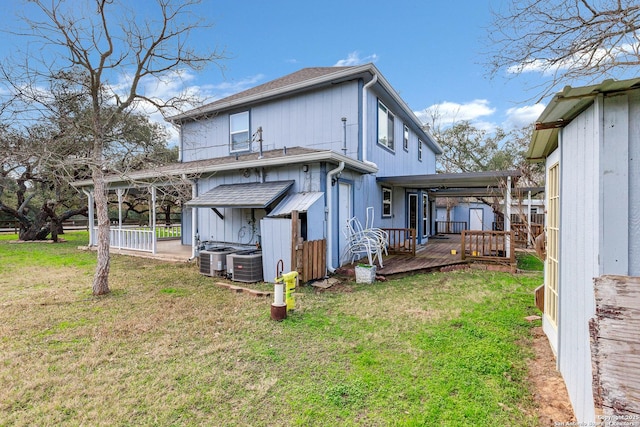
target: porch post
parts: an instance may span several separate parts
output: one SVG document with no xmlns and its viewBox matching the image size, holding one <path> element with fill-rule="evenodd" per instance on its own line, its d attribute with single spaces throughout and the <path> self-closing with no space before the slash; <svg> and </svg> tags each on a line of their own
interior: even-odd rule
<svg viewBox="0 0 640 427">
<path fill-rule="evenodd" d="M 192 221 L 192 259 L 196 257 L 199 237 L 197 219 L 198 221 L 197 212 L 197 207 L 191 207 Z M 197 187 L 197 180 L 192 181 L 192 199 L 196 198 L 198 194 Z"/>
<path fill-rule="evenodd" d="M 94 215 L 95 217 L 94 208 L 94 203 L 93 192 L 85 190 L 82 190 L 88 198 L 88 219 L 89 241 L 89 246 L 96 246 L 95 226 L 95 222 Z"/>
<path fill-rule="evenodd" d="M 507 181 L 505 197 L 505 204 L 504 227 L 504 231 L 511 233 L 511 219 L 510 221 L 511 209 L 512 198 L 511 189 L 511 176 L 507 176 Z M 505 243 L 506 241 L 505 250 L 507 253 L 511 253 L 511 243 L 510 237 L 505 236 Z"/>
<path fill-rule="evenodd" d="M 118 216 L 119 214 L 118 221 L 119 221 L 118 226 L 118 249 L 121 249 L 122 245 L 122 200 L 124 191 L 120 188 L 119 187 L 116 191 L 118 200 Z"/>
<path fill-rule="evenodd" d="M 152 253 L 156 255 L 157 247 L 156 224 L 156 187 L 151 185 L 151 216 L 150 223 L 152 235 Z"/>
<path fill-rule="evenodd" d="M 531 217 L 531 202 L 532 204 L 531 195 L 531 190 L 529 190 L 528 192 L 528 196 L 527 217 L 527 247 L 529 247 L 533 242 L 532 236 Z"/>
</svg>

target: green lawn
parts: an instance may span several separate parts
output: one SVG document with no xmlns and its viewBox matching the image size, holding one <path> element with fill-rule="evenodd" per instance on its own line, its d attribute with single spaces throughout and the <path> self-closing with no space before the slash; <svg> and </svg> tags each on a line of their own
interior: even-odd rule
<svg viewBox="0 0 640 427">
<path fill-rule="evenodd" d="M 348 282 L 321 293 L 305 286 L 296 294 L 296 308 L 283 323 L 270 320 L 270 300 L 231 292 L 213 285 L 214 279 L 200 275 L 195 265 L 165 263 L 112 255 L 111 295 L 93 298 L 90 290 L 96 254 L 75 249 L 87 241 L 86 233 L 68 233 L 60 244 L 8 243 L 14 237 L 0 236 L 0 425 L 102 425 L 365 426 L 529 426 L 538 424 L 532 395 L 526 380 L 532 325 L 523 318 L 535 312 L 532 291 L 541 281 L 541 274 L 516 275 L 476 270 L 417 275 L 366 286 Z"/>
</svg>

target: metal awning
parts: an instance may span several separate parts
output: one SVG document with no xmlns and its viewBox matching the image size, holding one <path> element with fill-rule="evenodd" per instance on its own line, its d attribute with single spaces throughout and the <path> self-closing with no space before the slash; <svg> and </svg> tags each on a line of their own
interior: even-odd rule
<svg viewBox="0 0 640 427">
<path fill-rule="evenodd" d="M 278 181 L 274 182 L 231 184 L 226 184 L 220 185 L 193 199 L 184 204 L 188 207 L 208 207 L 231 208 L 264 208 L 268 206 L 281 196 L 293 185 L 294 181 Z"/>
<path fill-rule="evenodd" d="M 287 195 L 268 215 L 270 217 L 279 217 L 289 215 L 294 211 L 305 212 L 319 199 L 325 194 L 322 192 L 306 192 L 302 193 L 296 193 Z"/>
<path fill-rule="evenodd" d="M 378 177 L 377 181 L 384 184 L 414 189 L 422 189 L 440 197 L 472 196 L 476 197 L 487 196 L 496 196 L 502 194 L 504 190 L 506 178 L 509 177 L 515 178 L 521 175 L 519 171 L 485 171 L 481 172 L 459 173 L 443 173 L 419 175 L 401 176 Z"/>
</svg>

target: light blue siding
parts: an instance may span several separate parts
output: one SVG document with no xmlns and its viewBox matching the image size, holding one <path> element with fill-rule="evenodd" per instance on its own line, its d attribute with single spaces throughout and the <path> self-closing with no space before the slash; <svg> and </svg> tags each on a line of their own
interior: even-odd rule
<svg viewBox="0 0 640 427">
<path fill-rule="evenodd" d="M 357 158 L 358 149 L 359 95 L 357 82 L 345 82 L 321 91 L 311 92 L 255 105 L 246 109 L 250 110 L 251 133 L 255 133 L 260 126 L 263 131 L 263 151 L 288 147 L 301 146 L 316 149 L 331 150 L 342 153 L 344 139 L 343 117 L 347 118 L 346 125 L 347 156 Z M 222 113 L 214 117 L 186 123 L 182 125 L 183 152 L 182 159 L 188 161 L 221 157 L 230 155 L 229 146 L 229 113 Z M 253 153 L 259 150 L 258 142 L 253 142 Z"/>
</svg>

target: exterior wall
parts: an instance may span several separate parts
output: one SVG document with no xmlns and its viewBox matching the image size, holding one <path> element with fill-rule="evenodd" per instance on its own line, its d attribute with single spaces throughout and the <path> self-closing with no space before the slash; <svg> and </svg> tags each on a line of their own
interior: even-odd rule
<svg viewBox="0 0 640 427">
<path fill-rule="evenodd" d="M 640 116 L 640 91 L 637 90 L 629 93 L 629 131 L 628 135 L 629 139 L 628 150 L 629 180 L 629 222 L 629 249 L 628 253 L 629 263 L 629 270 L 628 274 L 631 276 L 640 276 L 640 120 L 636 119 Z"/>
<path fill-rule="evenodd" d="M 409 124 L 409 120 L 401 114 L 401 109 L 392 103 L 381 94 L 370 90 L 367 97 L 367 114 L 368 126 L 366 134 L 367 152 L 367 160 L 374 162 L 379 168 L 378 176 L 392 176 L 426 174 L 434 174 L 436 169 L 436 155 L 427 145 L 427 141 L 423 141 L 422 161 L 418 161 L 418 136 Z M 382 101 L 394 115 L 394 151 L 377 143 L 378 100 Z M 403 149 L 403 127 L 404 123 L 409 126 L 409 138 L 408 151 Z"/>
<path fill-rule="evenodd" d="M 255 209 L 253 219 L 251 215 L 251 209 L 223 208 L 218 209 L 225 219 L 220 218 L 210 209 L 198 208 L 197 212 L 198 218 L 197 230 L 201 240 L 211 240 L 223 242 L 247 244 L 254 244 L 258 242 L 260 237 L 259 228 L 259 222 L 266 214 L 265 209 Z M 295 180 L 295 184 L 288 192 L 324 191 L 325 172 L 321 164 L 310 164 L 308 172 L 303 171 L 301 165 L 295 165 L 290 167 L 272 168 L 264 171 L 264 178 L 269 181 Z M 218 174 L 208 178 L 203 178 L 198 181 L 198 194 L 200 195 L 222 184 L 234 184 L 252 182 L 261 183 L 260 171 L 252 170 L 241 174 L 236 173 Z M 314 224 L 313 236 L 324 234 L 324 231 L 317 231 L 316 227 L 323 230 L 324 222 Z"/>
<path fill-rule="evenodd" d="M 600 122 L 601 106 L 596 103 L 584 112 L 563 129 L 558 147 L 561 151 L 560 229 L 558 343 L 558 364 L 565 381 L 576 416 L 580 422 L 595 422 L 595 417 L 592 390 L 591 360 L 588 321 L 595 313 L 595 301 L 593 291 L 593 278 L 599 275 L 598 260 L 600 213 L 600 186 L 598 172 L 599 168 Z"/>
<path fill-rule="evenodd" d="M 250 110 L 250 133 L 255 133 L 260 126 L 263 130 L 263 151 L 285 147 L 301 146 L 317 149 L 329 149 L 342 153 L 344 138 L 343 117 L 347 117 L 347 155 L 357 158 L 359 136 L 359 105 L 360 93 L 357 80 L 336 85 L 321 91 L 315 91 L 235 110 L 230 113 Z M 229 138 L 229 113 L 225 112 L 213 117 L 183 124 L 182 129 L 182 161 L 188 161 L 221 157 L 230 155 Z M 254 141 L 252 151 L 259 151 L 258 143 Z"/>
<path fill-rule="evenodd" d="M 451 208 L 450 217 L 450 221 L 463 221 L 467 223 L 468 228 L 470 225 L 470 209 L 474 208 L 477 209 L 483 209 L 483 231 L 491 231 L 493 228 L 493 224 L 495 217 L 493 210 L 491 207 L 483 203 L 464 202 L 454 206 Z M 438 221 L 446 221 L 446 207 L 437 207 L 437 215 Z"/>
</svg>

